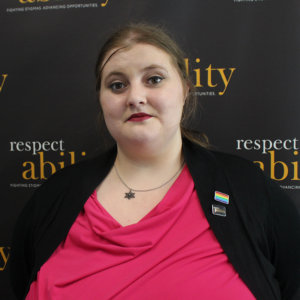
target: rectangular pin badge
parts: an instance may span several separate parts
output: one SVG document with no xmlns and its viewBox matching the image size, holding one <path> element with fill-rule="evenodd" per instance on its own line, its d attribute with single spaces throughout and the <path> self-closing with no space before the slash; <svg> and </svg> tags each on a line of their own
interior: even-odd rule
<svg viewBox="0 0 300 300">
<path fill-rule="evenodd" d="M 229 195 L 218 191 L 215 191 L 214 199 L 219 202 L 226 203 L 224 204 L 229 204 Z"/>
<path fill-rule="evenodd" d="M 218 205 L 214 205 L 213 203 L 212 208 L 212 214 L 215 215 L 219 216 L 226 217 L 226 207 Z"/>
</svg>

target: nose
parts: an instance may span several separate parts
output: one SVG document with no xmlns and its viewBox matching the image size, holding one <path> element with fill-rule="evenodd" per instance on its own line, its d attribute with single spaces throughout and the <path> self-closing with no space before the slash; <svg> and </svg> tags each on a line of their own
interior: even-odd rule
<svg viewBox="0 0 300 300">
<path fill-rule="evenodd" d="M 133 107 L 146 104 L 147 103 L 146 90 L 144 86 L 140 83 L 131 83 L 131 84 L 128 91 L 127 98 L 127 106 L 132 107 Z"/>
</svg>

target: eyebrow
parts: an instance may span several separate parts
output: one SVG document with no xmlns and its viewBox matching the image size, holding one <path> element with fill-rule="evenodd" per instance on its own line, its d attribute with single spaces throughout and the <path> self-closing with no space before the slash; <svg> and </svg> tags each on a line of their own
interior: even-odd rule
<svg viewBox="0 0 300 300">
<path fill-rule="evenodd" d="M 142 71 L 148 71 L 154 69 L 163 69 L 168 75 L 168 71 L 165 68 L 160 65 L 154 64 L 152 64 L 142 69 Z M 106 76 L 105 80 L 106 80 L 113 76 L 124 76 L 124 73 L 119 71 L 112 71 Z"/>
<path fill-rule="evenodd" d="M 166 71 L 168 73 L 166 69 L 162 66 L 160 65 L 153 64 L 151 65 L 146 67 L 142 70 L 146 70 L 145 71 L 158 68 L 158 69 L 162 69 Z"/>
</svg>

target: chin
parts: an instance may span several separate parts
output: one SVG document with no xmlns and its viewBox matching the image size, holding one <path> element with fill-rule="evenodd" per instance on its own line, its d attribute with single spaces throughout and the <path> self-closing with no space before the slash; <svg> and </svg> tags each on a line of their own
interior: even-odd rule
<svg viewBox="0 0 300 300">
<path fill-rule="evenodd" d="M 155 137 L 147 135 L 136 135 L 129 137 L 127 140 L 131 142 L 135 142 L 134 143 L 142 145 L 145 144 L 145 145 L 151 143 L 155 143 L 155 141 L 159 140 L 157 139 L 159 138 Z"/>
<path fill-rule="evenodd" d="M 141 134 L 143 133 L 135 134 L 133 133 L 129 135 L 125 135 L 116 137 L 115 139 L 118 144 L 128 145 L 129 144 L 142 147 L 143 146 L 151 145 L 152 146 L 156 144 L 159 140 L 161 140 L 157 135 L 149 134 L 149 131 L 148 133 Z"/>
</svg>

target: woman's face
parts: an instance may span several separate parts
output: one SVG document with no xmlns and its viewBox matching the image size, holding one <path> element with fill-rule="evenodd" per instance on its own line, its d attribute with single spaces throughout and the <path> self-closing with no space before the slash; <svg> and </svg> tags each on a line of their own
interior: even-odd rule
<svg viewBox="0 0 300 300">
<path fill-rule="evenodd" d="M 152 143 L 168 141 L 172 138 L 176 137 L 180 137 L 180 123 L 184 101 L 188 89 L 184 84 L 176 68 L 172 62 L 169 54 L 154 46 L 147 44 L 137 44 L 132 47 L 118 50 L 106 63 L 102 71 L 102 75 L 100 93 L 100 101 L 104 115 L 105 122 L 109 131 L 117 143 L 135 142 L 138 143 Z M 106 55 L 106 59 L 116 50 L 114 49 Z"/>
</svg>

